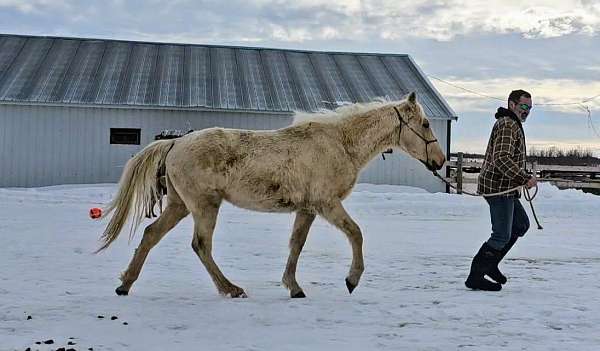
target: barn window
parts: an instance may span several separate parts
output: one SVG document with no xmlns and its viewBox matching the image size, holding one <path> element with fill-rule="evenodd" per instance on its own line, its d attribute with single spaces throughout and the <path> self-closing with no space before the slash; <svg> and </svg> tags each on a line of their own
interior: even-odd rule
<svg viewBox="0 0 600 351">
<path fill-rule="evenodd" d="M 110 128 L 110 144 L 121 144 L 136 145 L 140 145 L 141 129 L 133 128 Z"/>
</svg>

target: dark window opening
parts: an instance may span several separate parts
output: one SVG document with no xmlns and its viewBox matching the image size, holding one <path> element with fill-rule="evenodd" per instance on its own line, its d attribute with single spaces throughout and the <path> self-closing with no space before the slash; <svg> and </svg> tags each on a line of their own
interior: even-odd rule
<svg viewBox="0 0 600 351">
<path fill-rule="evenodd" d="M 110 144 L 119 144 L 136 145 L 140 145 L 141 129 L 133 128 L 110 128 Z"/>
</svg>

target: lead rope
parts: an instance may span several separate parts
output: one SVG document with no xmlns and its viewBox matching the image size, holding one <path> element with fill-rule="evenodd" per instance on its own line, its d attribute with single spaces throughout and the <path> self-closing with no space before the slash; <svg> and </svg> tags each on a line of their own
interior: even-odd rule
<svg viewBox="0 0 600 351">
<path fill-rule="evenodd" d="M 543 228 L 540 223 L 537 217 L 535 210 L 533 206 L 533 200 L 537 194 L 538 190 L 537 184 L 536 183 L 535 190 L 533 197 L 530 196 L 528 188 L 524 186 L 523 187 L 525 191 L 524 195 L 525 199 L 529 202 L 534 218 L 538 226 L 538 230 L 542 230 Z"/>
<path fill-rule="evenodd" d="M 488 194 L 481 194 L 469 192 L 464 190 L 461 192 L 469 196 L 480 197 L 487 197 L 503 195 L 509 193 L 519 190 L 522 187 L 524 191 L 524 196 L 527 202 L 529 202 L 534 218 L 538 226 L 538 230 L 542 230 L 543 228 L 539 221 L 533 206 L 533 200 L 537 195 L 538 191 L 538 187 L 536 183 L 535 190 L 533 196 L 530 195 L 529 190 L 526 186 L 519 186 L 500 192 Z M 457 191 L 457 188 L 444 178 L 436 171 L 432 171 L 434 175 L 440 179 L 449 186 Z"/>
</svg>

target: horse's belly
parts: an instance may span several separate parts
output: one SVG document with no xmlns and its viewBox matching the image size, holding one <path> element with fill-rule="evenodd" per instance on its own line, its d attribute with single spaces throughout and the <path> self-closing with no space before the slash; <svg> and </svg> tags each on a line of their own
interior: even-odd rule
<svg viewBox="0 0 600 351">
<path fill-rule="evenodd" d="M 283 213 L 295 211 L 297 208 L 295 204 L 289 201 L 281 199 L 261 199 L 251 195 L 252 194 L 238 194 L 225 195 L 225 200 L 238 207 L 250 210 L 262 212 L 276 212 Z"/>
</svg>

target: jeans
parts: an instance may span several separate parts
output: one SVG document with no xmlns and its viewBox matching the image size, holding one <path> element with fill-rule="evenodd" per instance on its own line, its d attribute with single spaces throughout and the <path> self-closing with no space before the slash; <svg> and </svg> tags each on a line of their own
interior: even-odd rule
<svg viewBox="0 0 600 351">
<path fill-rule="evenodd" d="M 490 208 L 490 213 L 492 228 L 491 238 L 487 241 L 488 245 L 497 250 L 502 250 L 509 241 L 512 236 L 521 237 L 526 233 L 530 226 L 529 219 L 522 205 L 517 197 L 509 196 L 494 196 L 485 198 Z"/>
</svg>

